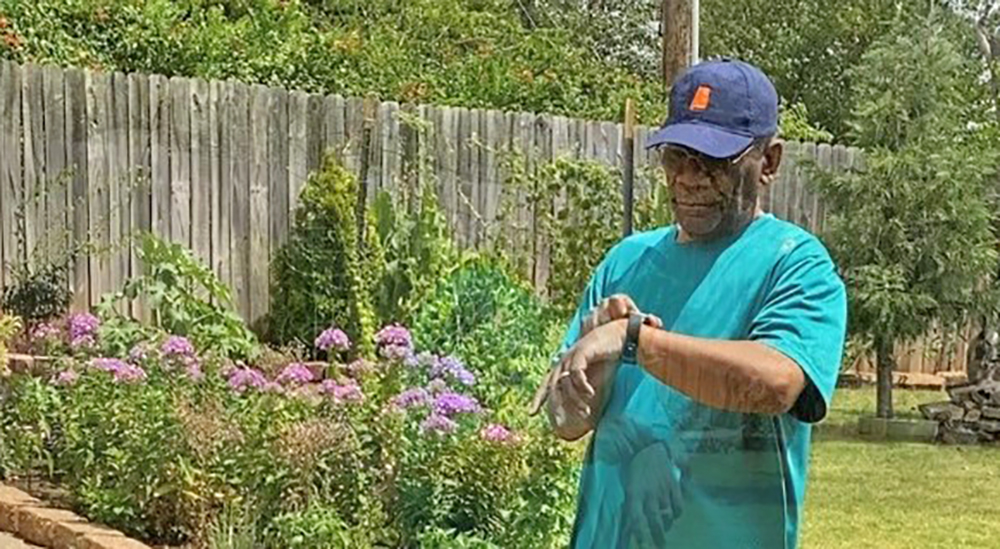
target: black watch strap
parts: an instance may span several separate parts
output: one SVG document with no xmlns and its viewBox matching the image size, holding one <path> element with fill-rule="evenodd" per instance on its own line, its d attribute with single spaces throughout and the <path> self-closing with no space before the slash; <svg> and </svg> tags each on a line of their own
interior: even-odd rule
<svg viewBox="0 0 1000 549">
<path fill-rule="evenodd" d="M 639 334 L 641 326 L 645 323 L 646 319 L 645 315 L 638 313 L 632 313 L 629 317 L 624 345 L 623 346 L 621 360 L 625 363 L 636 364 L 639 340 Z"/>
</svg>

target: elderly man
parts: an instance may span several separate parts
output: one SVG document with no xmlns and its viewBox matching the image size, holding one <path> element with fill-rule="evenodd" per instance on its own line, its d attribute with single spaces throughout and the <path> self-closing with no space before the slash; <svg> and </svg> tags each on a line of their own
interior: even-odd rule
<svg viewBox="0 0 1000 549">
<path fill-rule="evenodd" d="M 679 77 L 671 92 L 669 116 L 664 127 L 652 134 L 649 146 L 661 148 L 677 225 L 630 236 L 613 247 L 593 274 L 564 342 L 560 355 L 532 403 L 534 414 L 545 406 L 556 436 L 571 442 L 593 432 L 584 465 L 571 547 L 585 549 L 627 548 L 795 548 L 804 500 L 812 423 L 822 420 L 829 407 L 842 357 L 847 317 L 845 288 L 824 246 L 805 230 L 763 212 L 757 197 L 776 178 L 783 147 L 777 139 L 778 98 L 772 83 L 758 68 L 728 59 L 698 64 Z"/>
</svg>

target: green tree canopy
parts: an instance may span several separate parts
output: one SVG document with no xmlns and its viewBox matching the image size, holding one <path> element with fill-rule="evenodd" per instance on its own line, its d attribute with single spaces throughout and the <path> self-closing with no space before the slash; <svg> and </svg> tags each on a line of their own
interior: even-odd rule
<svg viewBox="0 0 1000 549">
<path fill-rule="evenodd" d="M 825 237 L 849 287 L 851 333 L 868 337 L 874 343 L 879 365 L 879 415 L 891 416 L 890 378 L 894 344 L 924 335 L 934 322 L 954 323 L 991 306 L 991 293 L 984 291 L 997 260 L 990 204 L 992 176 L 996 171 L 998 151 L 984 144 L 982 132 L 967 123 L 970 90 L 976 88 L 967 61 L 938 24 L 929 23 L 881 38 L 850 73 L 856 88 L 850 128 L 854 140 L 866 148 L 866 166 L 861 170 L 817 178 L 831 215 Z"/>
</svg>

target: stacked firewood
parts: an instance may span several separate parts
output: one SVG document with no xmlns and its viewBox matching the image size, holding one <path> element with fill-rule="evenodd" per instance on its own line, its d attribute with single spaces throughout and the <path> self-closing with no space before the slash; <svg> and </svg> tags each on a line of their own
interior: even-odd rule
<svg viewBox="0 0 1000 549">
<path fill-rule="evenodd" d="M 1000 363 L 993 363 L 981 372 L 978 380 L 951 386 L 946 389 L 949 396 L 949 401 L 925 404 L 918 407 L 926 419 L 940 422 L 938 439 L 949 444 L 968 444 L 1000 442 Z"/>
</svg>

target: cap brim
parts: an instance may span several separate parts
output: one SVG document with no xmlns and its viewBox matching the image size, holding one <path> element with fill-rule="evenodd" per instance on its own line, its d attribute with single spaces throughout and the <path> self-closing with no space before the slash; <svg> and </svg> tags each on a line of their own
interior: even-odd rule
<svg viewBox="0 0 1000 549">
<path fill-rule="evenodd" d="M 689 148 L 706 156 L 719 159 L 732 157 L 738 155 L 749 147 L 753 141 L 752 137 L 730 133 L 709 125 L 686 123 L 678 123 L 661 128 L 650 135 L 647 141 L 646 147 L 651 148 L 666 145 L 677 145 Z"/>
</svg>

